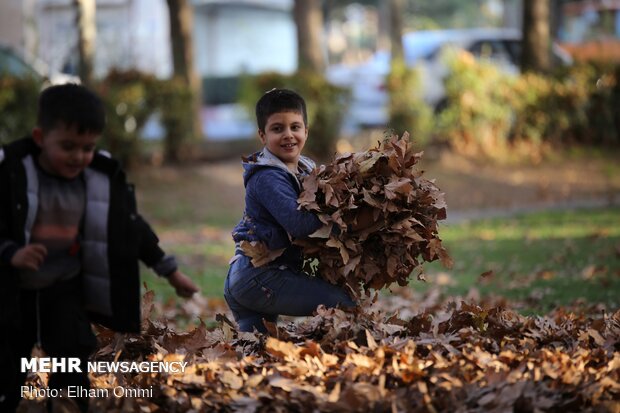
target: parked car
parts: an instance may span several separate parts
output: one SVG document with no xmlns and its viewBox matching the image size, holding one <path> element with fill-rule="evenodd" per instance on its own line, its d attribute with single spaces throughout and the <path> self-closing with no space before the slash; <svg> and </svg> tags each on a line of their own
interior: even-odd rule
<svg viewBox="0 0 620 413">
<path fill-rule="evenodd" d="M 518 74 L 521 51 L 521 34 L 518 30 L 506 29 L 455 29 L 444 30 L 418 31 L 407 33 L 403 36 L 404 59 L 407 65 L 420 69 L 422 93 L 425 102 L 437 110 L 441 109 L 445 103 L 444 79 L 448 74 L 448 70 L 442 57 L 447 49 L 467 50 L 475 57 L 493 62 L 506 73 Z M 390 54 L 384 51 L 376 52 L 370 60 L 357 66 L 333 65 L 328 67 L 326 74 L 331 83 L 351 88 L 352 96 L 348 116 L 346 117 L 345 128 L 354 129 L 366 126 L 385 126 L 388 121 L 388 98 L 385 81 L 390 69 Z M 560 48 L 554 45 L 553 56 L 557 62 L 568 64 L 572 61 L 569 55 Z"/>
<path fill-rule="evenodd" d="M 0 74 L 7 74 L 19 77 L 31 77 L 45 84 L 81 83 L 79 77 L 72 75 L 51 70 L 44 62 L 34 58 L 26 58 L 15 50 L 8 46 L 0 44 Z"/>
</svg>

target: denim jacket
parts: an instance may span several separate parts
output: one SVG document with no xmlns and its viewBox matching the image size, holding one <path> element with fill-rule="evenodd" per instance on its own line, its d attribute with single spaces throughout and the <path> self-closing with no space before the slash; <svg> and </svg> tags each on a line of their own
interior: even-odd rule
<svg viewBox="0 0 620 413">
<path fill-rule="evenodd" d="M 299 176 L 294 175 L 280 159 L 265 148 L 260 152 L 256 153 L 243 161 L 244 175 L 244 183 L 246 190 L 244 216 L 234 229 L 232 234 L 237 246 L 236 254 L 243 254 L 238 245 L 240 241 L 261 241 L 271 250 L 285 249 L 284 253 L 269 265 L 285 265 L 293 269 L 299 269 L 303 261 L 301 248 L 292 244 L 293 239 L 306 237 L 320 228 L 322 224 L 316 215 L 310 212 L 299 210 L 297 200 L 302 189 L 299 177 L 309 174 L 316 165 L 310 158 L 301 156 L 299 162 Z"/>
</svg>

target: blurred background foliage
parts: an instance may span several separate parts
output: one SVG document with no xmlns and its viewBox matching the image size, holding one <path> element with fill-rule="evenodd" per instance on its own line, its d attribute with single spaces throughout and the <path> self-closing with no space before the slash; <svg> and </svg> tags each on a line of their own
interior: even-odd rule
<svg viewBox="0 0 620 413">
<path fill-rule="evenodd" d="M 447 57 L 451 71 L 445 80 L 447 100 L 441 111 L 435 115 L 416 92 L 419 82 L 415 70 L 395 63 L 386 83 L 391 97 L 389 129 L 412 132 L 419 146 L 445 145 L 462 154 L 500 160 L 527 158 L 539 162 L 548 151 L 561 145 L 603 145 L 620 143 L 620 66 L 596 62 L 582 63 L 559 68 L 549 74 L 531 73 L 509 75 L 487 62 L 475 59 L 465 51 Z M 162 80 L 137 71 L 113 71 L 95 86 L 106 103 L 108 125 L 101 144 L 129 166 L 148 157 L 148 143 L 140 136 L 146 121 L 152 116 L 158 116 L 165 130 L 162 152 L 165 160 L 173 162 L 188 156 L 195 141 L 191 126 L 191 92 L 184 82 L 173 79 Z M 268 73 L 246 77 L 241 81 L 238 98 L 251 114 L 260 94 L 275 87 L 288 87 L 301 93 L 307 99 L 310 131 L 307 149 L 309 154 L 322 160 L 330 158 L 335 152 L 350 93 L 346 89 L 332 85 L 315 73 L 298 72 L 291 75 Z M 23 136 L 35 123 L 37 98 L 41 85 L 33 79 L 2 76 L 0 80 L 0 142 L 5 143 Z"/>
<path fill-rule="evenodd" d="M 102 137 L 101 146 L 115 155 L 124 165 L 129 166 L 138 159 L 141 143 L 139 134 L 148 118 L 158 109 L 154 106 L 153 92 L 156 81 L 154 77 L 135 71 L 122 72 L 113 70 L 95 88 L 105 102 L 107 122 L 106 130 Z"/>
<path fill-rule="evenodd" d="M 0 117 L 0 144 L 4 144 L 28 134 L 36 122 L 36 111 L 38 95 L 43 84 L 36 79 L 29 77 L 16 77 L 5 75 L 0 75 L 0 113 L 3 113 Z"/>
<path fill-rule="evenodd" d="M 457 152 L 467 155 L 485 155 L 491 158 L 501 159 L 526 156 L 538 161 L 548 150 L 573 144 L 598 145 L 620 143 L 619 66 L 594 62 L 576 64 L 572 66 L 559 68 L 549 74 L 527 73 L 516 76 L 507 75 L 490 64 L 476 60 L 466 53 L 460 53 L 449 58 L 451 73 L 446 82 L 448 100 L 445 110 L 439 115 L 437 139 L 446 141 Z"/>
<path fill-rule="evenodd" d="M 415 139 L 418 145 L 425 146 L 429 143 L 430 137 L 433 127 L 433 111 L 424 101 L 420 90 L 420 79 L 418 70 L 407 66 L 403 59 L 395 59 L 391 65 L 391 69 L 386 82 L 388 94 L 390 95 L 388 111 L 390 122 L 388 126 L 398 134 L 402 134 L 403 131 L 409 131 Z"/>
<path fill-rule="evenodd" d="M 192 102 L 192 93 L 185 83 L 176 78 L 168 79 L 158 79 L 152 75 L 134 70 L 123 71 L 113 70 L 104 78 L 93 85 L 94 90 L 101 96 L 105 104 L 107 125 L 99 145 L 114 154 L 127 168 L 143 161 L 149 154 L 149 145 L 142 136 L 143 128 L 150 117 L 157 116 L 164 129 L 163 156 L 166 161 L 173 162 L 188 157 L 188 148 L 193 141 L 191 108 Z M 2 75 L 0 79 L 0 111 L 3 115 L 0 119 L 0 143 L 4 144 L 22 137 L 29 132 L 36 123 L 37 99 L 43 84 L 35 79 Z"/>
<path fill-rule="evenodd" d="M 499 160 L 526 158 L 539 161 L 553 148 L 573 144 L 602 145 L 619 143 L 620 117 L 619 63 L 582 62 L 545 71 L 526 72 L 519 74 L 500 70 L 496 65 L 462 51 L 446 57 L 450 73 L 443 80 L 447 95 L 439 108 L 428 106 L 422 94 L 424 79 L 410 64 L 394 58 L 380 88 L 389 95 L 387 106 L 388 121 L 381 120 L 379 127 L 391 129 L 400 134 L 407 130 L 421 147 L 448 147 L 461 154 Z M 201 73 L 201 85 L 196 86 L 183 77 L 175 62 L 174 75 L 167 79 L 133 69 L 127 70 L 114 69 L 91 84 L 105 100 L 108 113 L 108 127 L 102 139 L 102 145 L 129 166 L 148 160 L 155 163 L 174 163 L 193 157 L 205 159 L 217 144 L 233 149 L 226 155 L 234 157 L 251 145 L 246 144 L 240 151 L 233 141 L 216 143 L 196 127 L 196 119 L 205 116 L 207 106 L 242 104 L 252 120 L 256 99 L 272 87 L 288 87 L 301 93 L 308 103 L 310 136 L 307 146 L 308 154 L 322 161 L 330 158 L 344 141 L 357 138 L 342 132 L 355 93 L 326 81 L 327 70 L 298 71 L 291 74 L 274 73 L 210 76 Z M 515 0 L 496 1 L 492 0 L 378 1 L 329 0 L 312 2 L 325 23 L 319 37 L 338 29 L 343 38 L 339 48 L 323 45 L 327 63 L 359 61 L 389 50 L 383 42 L 388 34 L 386 16 L 400 15 L 402 26 L 394 38 L 401 39 L 405 32 L 431 28 L 488 27 L 507 26 L 511 17 L 527 6 Z M 42 85 L 37 80 L 1 75 L 0 94 L 0 142 L 5 143 L 26 134 L 34 124 L 36 97 Z M 161 127 L 161 141 L 144 138 L 144 129 L 154 118 Z M 557 36 L 557 23 L 551 13 L 545 21 Z M 565 1 L 549 2 L 555 12 Z M 182 67 L 191 68 L 193 63 L 190 58 Z M 197 98 L 203 106 L 196 111 Z M 363 124 L 360 135 L 367 134 Z M 182 57 L 188 53 L 174 53 Z"/>
</svg>

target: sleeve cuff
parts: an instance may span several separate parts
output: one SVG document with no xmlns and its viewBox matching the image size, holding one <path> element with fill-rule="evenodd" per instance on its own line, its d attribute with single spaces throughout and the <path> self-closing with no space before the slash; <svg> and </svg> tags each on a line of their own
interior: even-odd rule
<svg viewBox="0 0 620 413">
<path fill-rule="evenodd" d="M 19 245 L 13 242 L 8 241 L 0 245 L 0 262 L 10 266 L 11 260 L 19 248 Z"/>
<path fill-rule="evenodd" d="M 178 266 L 176 260 L 176 258 L 172 255 L 165 255 L 159 262 L 152 266 L 152 268 L 159 276 L 163 277 L 167 277 L 177 270 Z"/>
</svg>

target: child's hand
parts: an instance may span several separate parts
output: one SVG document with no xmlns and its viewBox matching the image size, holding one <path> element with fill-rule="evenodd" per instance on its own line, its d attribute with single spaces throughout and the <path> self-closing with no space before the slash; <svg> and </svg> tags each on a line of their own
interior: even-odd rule
<svg viewBox="0 0 620 413">
<path fill-rule="evenodd" d="M 189 277 L 180 272 L 181 271 L 175 270 L 168 278 L 169 283 L 175 288 L 177 295 L 187 298 L 191 297 L 195 293 L 199 291 L 199 289 L 193 282 Z"/>
<path fill-rule="evenodd" d="M 44 260 L 47 254 L 47 250 L 45 245 L 33 243 L 25 246 L 16 251 L 16 252 L 11 259 L 11 265 L 16 268 L 26 270 L 38 271 Z"/>
</svg>

